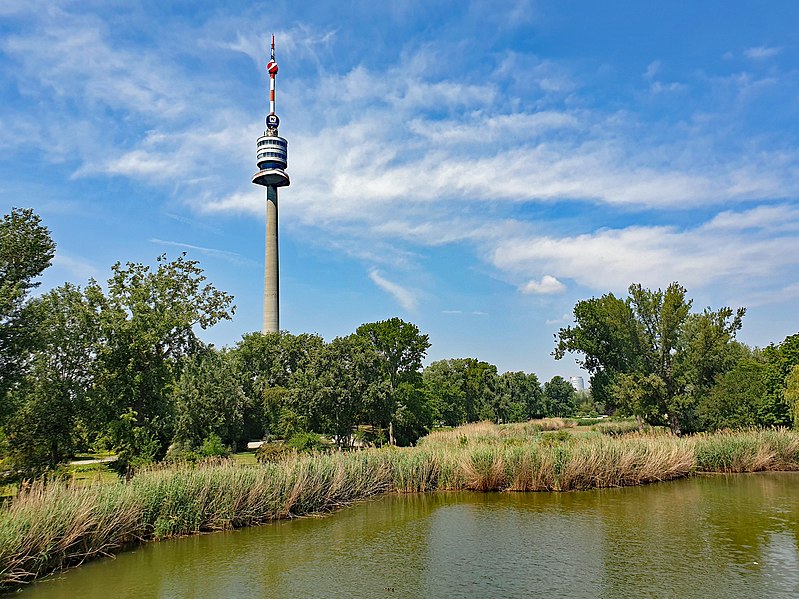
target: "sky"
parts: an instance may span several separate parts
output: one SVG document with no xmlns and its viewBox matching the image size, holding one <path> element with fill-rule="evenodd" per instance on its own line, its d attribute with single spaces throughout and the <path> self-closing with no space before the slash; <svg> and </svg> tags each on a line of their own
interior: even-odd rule
<svg viewBox="0 0 799 599">
<path fill-rule="evenodd" d="M 746 306 L 741 341 L 761 347 L 798 332 L 799 247 L 799 3 L 792 0 L 638 2 L 531 0 L 374 2 L 212 1 L 3 0 L 0 4 L 0 210 L 33 206 L 51 232 L 58 249 L 40 289 L 107 278 L 115 261 L 153 263 L 161 253 L 198 259 L 210 282 L 235 296 L 235 317 L 200 334 L 215 346 L 231 346 L 262 323 L 265 189 L 254 185 L 255 143 L 268 110 L 268 43 L 273 32 L 277 43 L 277 112 L 289 149 L 290 187 L 279 189 L 281 327 L 293 333 L 315 332 L 327 339 L 349 334 L 361 324 L 399 316 L 431 337 L 427 361 L 471 356 L 510 370 L 534 371 L 541 379 L 582 374 L 572 356 L 556 362 L 551 356 L 557 331 L 570 323 L 575 302 L 610 292 L 623 296 L 631 282 L 657 289 L 677 280 L 687 288 L 695 309 Z"/>
</svg>

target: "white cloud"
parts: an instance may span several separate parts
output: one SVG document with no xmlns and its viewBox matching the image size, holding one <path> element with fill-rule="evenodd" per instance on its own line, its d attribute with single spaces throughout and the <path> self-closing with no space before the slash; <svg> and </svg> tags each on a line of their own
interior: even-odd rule
<svg viewBox="0 0 799 599">
<path fill-rule="evenodd" d="M 749 58 L 756 59 L 762 59 L 774 57 L 781 52 L 781 48 L 775 47 L 759 46 L 757 47 L 751 47 L 744 50 L 744 55 Z"/>
<path fill-rule="evenodd" d="M 522 292 L 526 294 L 547 295 L 562 293 L 566 288 L 564 284 L 556 278 L 550 275 L 545 275 L 539 280 L 530 280 L 521 288 Z"/>
<path fill-rule="evenodd" d="M 558 324 L 567 324 L 572 322 L 573 318 L 571 313 L 564 313 L 560 318 L 552 319 L 545 320 L 545 324 L 549 325 Z"/>
<path fill-rule="evenodd" d="M 410 311 L 416 309 L 418 301 L 415 293 L 412 291 L 386 279 L 376 269 L 372 269 L 369 273 L 369 277 L 377 286 L 390 295 L 406 310 Z"/>
<path fill-rule="evenodd" d="M 774 210 L 760 207 L 734 214 L 728 213 L 692 228 L 681 229 L 674 226 L 632 226 L 616 229 L 602 229 L 589 233 L 561 237 L 531 234 L 497 241 L 491 263 L 513 278 L 527 277 L 543 270 L 551 272 L 553 277 L 569 278 L 579 285 L 596 290 L 625 290 L 631 282 L 639 282 L 649 287 L 663 287 L 675 279 L 693 291 L 713 287 L 742 295 L 779 288 L 786 273 L 795 272 L 799 264 L 799 237 L 795 232 L 799 224 L 799 209 L 785 205 Z M 769 224 L 782 219 L 781 230 L 776 230 Z M 532 290 L 543 284 L 543 280 L 539 283 L 533 281 Z"/>
<path fill-rule="evenodd" d="M 648 80 L 653 80 L 655 76 L 659 71 L 662 65 L 661 61 L 657 60 L 656 61 L 650 62 L 645 71 L 643 77 Z"/>
</svg>

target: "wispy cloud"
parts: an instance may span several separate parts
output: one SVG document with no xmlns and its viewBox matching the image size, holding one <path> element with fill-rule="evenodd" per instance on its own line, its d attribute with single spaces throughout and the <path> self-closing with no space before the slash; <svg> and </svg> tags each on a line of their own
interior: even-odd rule
<svg viewBox="0 0 799 599">
<path fill-rule="evenodd" d="M 777 55 L 781 52 L 781 48 L 764 46 L 759 46 L 755 47 L 751 47 L 744 50 L 744 55 L 749 58 L 754 59 L 764 59 L 773 57 Z"/>
<path fill-rule="evenodd" d="M 417 307 L 418 301 L 415 292 L 385 278 L 376 269 L 372 269 L 369 273 L 369 277 L 378 287 L 392 296 L 404 309 L 409 311 L 413 310 Z"/>
<path fill-rule="evenodd" d="M 90 278 L 99 278 L 101 270 L 93 263 L 83 258 L 67 254 L 58 249 L 53 259 L 53 266 L 64 270 L 68 274 L 70 279 L 87 280 Z"/>
<path fill-rule="evenodd" d="M 559 324 L 557 325 L 563 324 L 567 324 L 573 321 L 572 314 L 568 313 L 564 313 L 560 318 L 552 319 L 545 320 L 545 324 L 550 325 Z"/>
</svg>

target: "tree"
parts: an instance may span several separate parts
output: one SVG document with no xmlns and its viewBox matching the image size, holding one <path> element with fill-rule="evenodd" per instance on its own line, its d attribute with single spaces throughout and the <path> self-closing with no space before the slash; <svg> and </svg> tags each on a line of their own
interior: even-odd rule
<svg viewBox="0 0 799 599">
<path fill-rule="evenodd" d="M 19 408 L 9 421 L 8 433 L 14 465 L 30 476 L 56 466 L 67 459 L 83 440 L 79 438 L 77 424 L 87 415 L 86 396 L 91 383 L 94 352 L 97 336 L 97 314 L 92 310 L 79 288 L 67 283 L 30 302 L 29 310 L 36 349 L 33 353 L 26 373 L 12 393 Z"/>
<path fill-rule="evenodd" d="M 786 388 L 784 394 L 785 399 L 789 406 L 794 429 L 799 429 L 799 364 L 792 367 L 789 373 L 786 377 Z"/>
<path fill-rule="evenodd" d="M 308 369 L 295 378 L 290 394 L 290 402 L 295 413 L 299 414 L 306 429 L 332 434 L 340 447 L 349 446 L 353 428 L 368 410 L 381 383 L 381 368 L 380 357 L 368 341 L 356 334 L 345 337 L 339 337 L 323 347 L 315 356 Z"/>
<path fill-rule="evenodd" d="M 799 333 L 787 337 L 778 345 L 771 344 L 762 351 L 767 365 L 765 374 L 766 386 L 763 400 L 759 407 L 759 419 L 765 426 L 783 426 L 790 425 L 792 421 L 790 405 L 785 396 L 786 380 L 792 368 L 799 363 Z"/>
<path fill-rule="evenodd" d="M 765 399 L 767 364 L 762 360 L 751 356 L 742 359 L 729 370 L 719 375 L 716 384 L 699 400 L 698 413 L 704 428 L 710 429 L 750 427 L 761 424 L 759 416 L 761 404 Z"/>
<path fill-rule="evenodd" d="M 473 358 L 453 358 L 435 362 L 426 368 L 423 377 L 425 392 L 429 399 L 434 420 L 442 421 L 447 424 L 453 426 L 466 422 L 473 422 L 479 420 L 497 420 L 495 409 L 498 380 L 496 366 Z"/>
<path fill-rule="evenodd" d="M 176 416 L 174 440 L 179 443 L 188 444 L 195 448 L 199 447 L 205 440 L 215 434 L 225 445 L 232 446 L 241 438 L 243 426 L 244 395 L 231 366 L 229 353 L 209 349 L 187 358 L 175 386 L 175 408 Z"/>
<path fill-rule="evenodd" d="M 645 418 L 651 424 L 668 423 L 674 433 L 679 434 L 686 423 L 691 422 L 696 400 L 695 390 L 717 374 L 722 365 L 731 365 L 721 357 L 741 325 L 744 309 L 739 309 L 735 314 L 727 307 L 715 312 L 708 310 L 692 319 L 690 314 L 691 302 L 686 296 L 686 289 L 674 282 L 664 290 L 651 291 L 638 284 L 631 284 L 627 300 L 619 300 L 611 294 L 595 299 L 578 302 L 574 310 L 576 326 L 561 329 L 554 356 L 561 359 L 568 350 L 585 355 L 582 365 L 592 374 L 592 389 L 595 399 L 611 407 Z M 700 356 L 703 345 L 716 348 L 716 355 Z M 691 356 L 700 363 L 690 363 Z"/>
<path fill-rule="evenodd" d="M 571 415 L 574 411 L 576 406 L 576 393 L 571 383 L 560 376 L 554 376 L 552 379 L 544 384 L 543 394 L 545 407 L 545 416 L 551 416 L 562 417 Z"/>
<path fill-rule="evenodd" d="M 282 330 L 282 332 L 256 333 L 245 334 L 231 353 L 232 362 L 246 400 L 243 417 L 244 436 L 249 439 L 261 438 L 267 433 L 275 433 L 282 434 L 280 421 L 282 412 L 286 407 L 283 400 L 286 395 L 284 391 L 294 384 L 293 380 L 306 368 L 324 345 L 323 339 L 317 335 L 303 333 L 296 336 Z M 285 390 L 280 393 L 273 390 Z"/>
<path fill-rule="evenodd" d="M 424 393 L 431 411 L 433 422 L 441 425 L 456 426 L 466 422 L 465 392 L 460 375 L 454 368 L 451 360 L 441 360 L 433 362 L 424 369 L 422 376 Z"/>
<path fill-rule="evenodd" d="M 422 334 L 416 325 L 395 317 L 384 321 L 363 324 L 357 328 L 355 334 L 369 343 L 379 357 L 380 368 L 384 382 L 383 393 L 374 393 L 370 413 L 370 420 L 382 427 L 388 427 L 390 440 L 393 444 L 392 436 L 393 422 L 398 410 L 408 411 L 413 407 L 401 403 L 401 399 L 417 395 L 397 394 L 398 387 L 403 383 L 419 388 L 421 384 L 421 375 L 422 361 L 430 344 L 428 335 Z"/>
<path fill-rule="evenodd" d="M 543 393 L 537 375 L 520 372 L 506 372 L 498 377 L 496 394 L 497 400 L 495 410 L 499 419 L 505 422 L 516 422 L 536 418 L 544 417 L 544 411 Z"/>
<path fill-rule="evenodd" d="M 751 355 L 747 347 L 735 340 L 736 333 L 741 327 L 745 311 L 742 307 L 734 313 L 730 308 L 722 308 L 715 312 L 707 308 L 702 313 L 689 315 L 684 324 L 675 356 L 675 377 L 677 389 L 673 403 L 673 410 L 679 412 L 682 431 L 693 432 L 701 426 L 697 413 L 698 405 L 707 398 L 714 387 L 719 376 L 731 370 L 741 360 Z"/>
<path fill-rule="evenodd" d="M 50 236 L 49 230 L 41 224 L 41 218 L 30 209 L 14 209 L 0 220 L 0 401 L 0 425 L 10 414 L 9 403 L 5 395 L 22 374 L 34 342 L 32 335 L 35 323 L 28 308 L 28 294 L 40 284 L 36 279 L 50 265 L 55 252 L 55 245 Z"/>
<path fill-rule="evenodd" d="M 617 404 L 611 391 L 616 373 L 636 372 L 643 369 L 642 358 L 642 342 L 639 332 L 639 327 L 629 300 L 620 299 L 610 293 L 598 298 L 593 298 L 577 302 L 573 311 L 576 326 L 561 328 L 557 336 L 557 344 L 553 354 L 556 359 L 562 359 L 567 352 L 582 354 L 582 359 L 577 363 L 591 374 L 591 388 L 596 401 L 603 403 L 610 409 L 616 408 Z"/>
<path fill-rule="evenodd" d="M 100 428 L 109 435 L 112 446 L 125 447 L 135 452 L 137 447 L 150 448 L 154 441 L 157 445 L 156 455 L 162 455 L 174 433 L 174 398 L 172 389 L 179 374 L 182 358 L 201 351 L 203 344 L 196 336 L 195 327 L 206 328 L 223 319 L 229 319 L 233 313 L 232 296 L 207 284 L 197 261 L 185 259 L 185 254 L 169 262 L 164 254 L 157 259 L 157 268 L 153 271 L 146 265 L 130 263 L 113 265 L 107 293 L 92 279 L 84 292 L 91 305 L 96 307 L 99 317 L 100 339 L 97 350 L 93 397 Z"/>
</svg>

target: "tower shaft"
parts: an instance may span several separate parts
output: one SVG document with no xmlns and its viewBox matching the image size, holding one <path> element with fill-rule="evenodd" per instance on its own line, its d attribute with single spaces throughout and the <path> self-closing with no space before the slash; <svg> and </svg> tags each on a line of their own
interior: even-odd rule
<svg viewBox="0 0 799 599">
<path fill-rule="evenodd" d="M 266 188 L 266 234 L 265 257 L 264 286 L 264 300 L 263 333 L 279 332 L 279 269 L 278 236 L 278 196 L 277 187 L 269 184 Z"/>
</svg>

